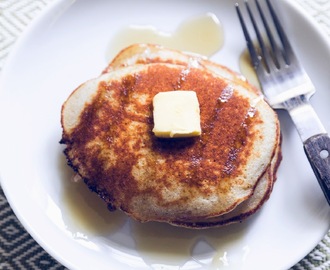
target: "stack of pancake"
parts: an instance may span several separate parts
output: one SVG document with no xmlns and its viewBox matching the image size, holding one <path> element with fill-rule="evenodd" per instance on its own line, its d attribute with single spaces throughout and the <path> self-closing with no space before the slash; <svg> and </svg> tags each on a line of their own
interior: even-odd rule
<svg viewBox="0 0 330 270">
<path fill-rule="evenodd" d="M 212 62 L 200 56 L 148 44 L 135 44 L 120 52 L 99 77 L 89 80 L 76 88 L 63 105 L 61 119 L 63 134 L 61 143 L 66 144 L 64 152 L 70 165 L 80 176 L 91 190 L 95 192 L 107 203 L 110 210 L 120 209 L 136 220 L 143 222 L 152 221 L 166 222 L 178 226 L 193 228 L 208 228 L 240 221 L 256 212 L 270 196 L 276 176 L 276 172 L 281 159 L 279 122 L 276 114 L 256 88 L 252 86 L 240 75 L 221 65 Z M 153 97 L 160 91 L 190 90 L 196 92 L 199 101 L 202 134 L 198 137 L 180 138 L 157 138 L 153 133 Z"/>
</svg>

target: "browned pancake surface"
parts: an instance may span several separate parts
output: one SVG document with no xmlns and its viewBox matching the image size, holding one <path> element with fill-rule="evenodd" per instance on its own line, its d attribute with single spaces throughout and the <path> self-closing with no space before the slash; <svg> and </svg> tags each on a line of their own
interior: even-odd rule
<svg viewBox="0 0 330 270">
<path fill-rule="evenodd" d="M 140 221 L 156 220 L 160 221 L 177 220 L 187 220 L 218 215 L 227 212 L 252 195 L 254 187 L 272 159 L 273 153 L 266 154 L 263 161 L 263 153 L 254 150 L 257 144 L 265 139 L 259 128 L 265 125 L 263 117 L 259 117 L 259 111 L 252 108 L 250 100 L 238 91 L 234 91 L 225 101 L 218 99 L 231 87 L 228 82 L 205 70 L 191 68 L 186 73 L 181 66 L 158 64 L 151 64 L 134 72 L 124 72 L 120 79 L 114 79 L 108 74 L 103 75 L 91 100 L 86 104 L 80 114 L 78 124 L 71 129 L 64 130 L 62 142 L 67 144 L 66 154 L 71 164 L 84 179 L 90 188 L 95 191 L 113 208 L 120 208 Z M 159 139 L 153 135 L 152 97 L 159 92 L 176 89 L 196 91 L 200 104 L 202 133 L 201 137 L 182 139 Z M 252 157 L 258 160 L 255 170 L 256 176 L 247 175 L 247 163 Z M 275 136 L 274 143 L 265 151 L 274 152 L 276 147 Z M 273 112 L 264 104 L 261 109 L 269 110 L 271 117 Z M 276 123 L 271 125 L 276 129 Z"/>
</svg>

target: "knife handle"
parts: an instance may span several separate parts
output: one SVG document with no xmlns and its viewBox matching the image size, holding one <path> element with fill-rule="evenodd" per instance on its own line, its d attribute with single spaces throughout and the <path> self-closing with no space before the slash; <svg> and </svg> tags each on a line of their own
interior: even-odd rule
<svg viewBox="0 0 330 270">
<path fill-rule="evenodd" d="M 313 136 L 308 139 L 304 142 L 304 149 L 308 159 L 316 177 L 330 206 L 330 137 L 326 134 L 319 134 L 314 136 Z"/>
</svg>

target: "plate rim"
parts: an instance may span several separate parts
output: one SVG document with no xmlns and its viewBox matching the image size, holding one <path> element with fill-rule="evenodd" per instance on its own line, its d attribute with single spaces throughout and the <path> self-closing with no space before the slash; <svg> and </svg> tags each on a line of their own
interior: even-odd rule
<svg viewBox="0 0 330 270">
<path fill-rule="evenodd" d="M 14 60 L 16 56 L 17 51 L 21 50 L 21 47 L 25 40 L 29 38 L 29 35 L 32 30 L 39 25 L 42 20 L 53 13 L 55 9 L 61 8 L 63 4 L 69 2 L 65 0 L 57 0 L 59 1 L 54 1 L 47 5 L 41 12 L 28 26 L 20 36 L 13 46 L 9 54 L 6 58 L 5 64 L 3 69 L 0 75 L 0 89 L 7 76 L 7 70 L 11 70 L 6 68 L 7 66 L 9 67 Z M 3 180 L 1 172 L 1 164 L 0 167 L 0 180 L 1 186 L 7 199 L 9 203 L 11 208 L 25 229 L 41 247 L 45 249 L 50 255 L 62 264 L 74 268 L 76 267 L 70 262 L 65 260 L 61 257 L 59 257 L 57 252 L 46 243 L 45 239 L 40 238 L 38 232 L 34 231 L 33 228 L 30 228 L 29 223 L 19 209 L 17 209 L 9 190 L 7 190 L 7 186 L 5 180 Z M 322 31 L 320 25 L 297 3 L 293 1 L 285 0 L 281 0 L 277 2 L 283 2 L 294 10 L 299 13 L 299 16 L 304 17 L 304 19 L 308 21 L 308 24 L 312 25 L 314 31 L 316 31 L 319 37 L 322 38 L 322 42 L 328 45 L 330 52 L 330 43 L 324 31 Z M 3 88 L 0 92 L 0 96 L 4 93 Z M 74 0 L 70 0 L 71 4 L 75 2 Z M 320 242 L 322 238 L 321 239 L 316 242 Z M 275 3 L 280 5 L 281 3 Z M 330 227 L 330 221 L 329 223 L 329 229 Z"/>
</svg>

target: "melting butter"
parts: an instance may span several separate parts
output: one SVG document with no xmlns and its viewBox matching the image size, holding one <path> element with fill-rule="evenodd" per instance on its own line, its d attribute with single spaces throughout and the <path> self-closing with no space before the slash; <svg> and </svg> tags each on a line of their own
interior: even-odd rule
<svg viewBox="0 0 330 270">
<path fill-rule="evenodd" d="M 155 95 L 153 99 L 153 113 L 154 125 L 153 132 L 157 137 L 166 138 L 189 137 L 197 136 L 201 135 L 200 114 L 199 103 L 197 97 L 196 92 L 187 90 L 183 91 L 175 90 L 173 91 L 161 92 Z"/>
<path fill-rule="evenodd" d="M 209 57 L 211 56 L 221 49 L 224 41 L 224 34 L 222 26 L 217 17 L 212 13 L 207 13 L 202 15 L 190 18 L 182 22 L 173 33 L 169 32 L 164 32 L 151 25 L 131 25 L 120 30 L 113 38 L 108 46 L 106 58 L 109 61 L 124 48 L 135 43 L 151 43 L 161 45 L 170 48 L 200 54 Z"/>
</svg>

